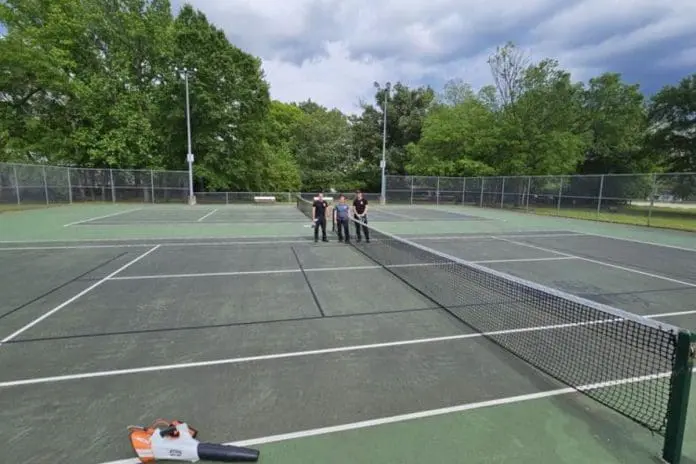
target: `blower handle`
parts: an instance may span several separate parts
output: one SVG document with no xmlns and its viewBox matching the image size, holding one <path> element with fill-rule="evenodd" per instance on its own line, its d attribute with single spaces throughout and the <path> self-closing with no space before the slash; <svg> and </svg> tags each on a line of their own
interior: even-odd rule
<svg viewBox="0 0 696 464">
<path fill-rule="evenodd" d="M 217 462 L 256 462 L 258 459 L 260 454 L 258 450 L 247 448 L 228 445 L 224 445 L 207 443 L 200 443 L 198 446 L 198 455 L 201 460 L 207 460 Z"/>
</svg>

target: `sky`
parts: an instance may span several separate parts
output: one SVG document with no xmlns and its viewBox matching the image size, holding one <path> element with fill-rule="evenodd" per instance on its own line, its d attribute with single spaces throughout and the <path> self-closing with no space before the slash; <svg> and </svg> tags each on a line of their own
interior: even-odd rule
<svg viewBox="0 0 696 464">
<path fill-rule="evenodd" d="M 675 85 L 684 77 L 696 71 L 696 0 L 441 0 L 186 0 L 206 15 L 209 21 L 225 31 L 228 40 L 245 51 L 261 58 L 272 98 L 287 102 L 308 100 L 349 113 L 360 113 L 360 101 L 374 101 L 374 83 L 401 82 L 410 86 L 430 85 L 438 92 L 449 79 L 461 79 L 476 88 L 493 83 L 487 59 L 500 46 L 511 40 L 533 61 L 548 58 L 556 59 L 561 67 L 571 72 L 574 81 L 585 81 L 604 72 L 620 72 L 626 82 L 639 84 L 645 94 L 650 95 L 667 85 Z M 173 12 L 177 13 L 185 0 L 172 0 Z"/>
<path fill-rule="evenodd" d="M 533 60 L 553 58 L 578 81 L 584 81 L 603 72 L 620 72 L 627 82 L 640 84 L 643 92 L 649 95 L 666 85 L 677 84 L 680 79 L 696 70 L 696 0 L 437 0 L 188 0 L 191 5 L 205 13 L 209 21 L 224 30 L 230 42 L 262 59 L 272 98 L 284 101 L 312 100 L 327 107 L 336 107 L 347 113 L 358 113 L 360 99 L 374 101 L 374 82 L 402 82 L 410 86 L 430 85 L 438 92 L 448 79 L 459 78 L 477 88 L 493 82 L 487 60 L 497 47 L 511 40 Z M 183 0 L 173 0 L 174 13 L 178 12 Z"/>
</svg>

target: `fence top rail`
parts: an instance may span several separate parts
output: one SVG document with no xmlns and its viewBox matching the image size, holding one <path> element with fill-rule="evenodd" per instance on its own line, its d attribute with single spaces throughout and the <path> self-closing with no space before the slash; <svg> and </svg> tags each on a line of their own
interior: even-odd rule
<svg viewBox="0 0 696 464">
<path fill-rule="evenodd" d="M 147 169 L 147 168 L 140 169 L 132 168 L 88 167 L 66 165 L 44 164 L 35 164 L 11 162 L 0 162 L 0 166 L 35 168 L 52 168 L 74 170 L 101 171 L 128 172 L 147 172 L 184 175 L 182 174 L 188 174 L 188 171 L 182 170 Z"/>
<path fill-rule="evenodd" d="M 593 174 L 560 174 L 538 175 L 507 175 L 485 176 L 472 176 L 458 177 L 448 176 L 420 175 L 387 175 L 386 178 L 399 179 L 433 179 L 437 178 L 444 179 L 489 179 L 540 178 L 580 178 L 603 177 L 628 177 L 651 176 L 696 176 L 696 172 L 646 172 L 644 173 L 615 173 Z"/>
</svg>

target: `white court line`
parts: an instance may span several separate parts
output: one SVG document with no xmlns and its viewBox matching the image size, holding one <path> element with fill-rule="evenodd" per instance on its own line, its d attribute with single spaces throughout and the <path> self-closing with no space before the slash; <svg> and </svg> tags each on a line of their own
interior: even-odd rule
<svg viewBox="0 0 696 464">
<path fill-rule="evenodd" d="M 303 351 L 278 353 L 235 358 L 227 358 L 205 361 L 198 361 L 175 364 L 147 366 L 142 367 L 89 372 L 85 373 L 33 378 L 0 382 L 0 388 L 6 388 L 29 385 L 53 383 L 67 381 L 135 374 L 176 370 L 201 367 L 206 367 L 302 357 L 345 352 L 352 352 L 412 345 L 452 341 L 518 333 L 534 332 L 611 323 L 621 321 L 621 318 L 614 318 L 585 322 L 557 324 L 553 325 L 500 330 L 481 333 L 474 333 L 446 336 L 359 345 L 355 345 Z M 649 319 L 660 317 L 664 314 L 642 316 Z"/>
<path fill-rule="evenodd" d="M 524 262 L 554 261 L 565 260 L 573 260 L 578 258 L 571 256 L 556 256 L 552 257 L 532 258 L 506 259 L 491 260 L 477 261 L 469 261 L 475 264 L 505 263 Z"/>
<path fill-rule="evenodd" d="M 627 241 L 642 244 L 662 247 L 676 249 L 685 251 L 696 252 L 696 248 L 691 248 L 680 246 L 675 245 L 652 242 L 635 239 L 627 238 L 616 237 L 608 235 L 587 232 L 580 235 L 601 237 L 616 240 Z"/>
<path fill-rule="evenodd" d="M 227 443 L 224 445 L 229 445 L 247 447 L 278 442 L 348 431 L 438 416 L 485 408 L 512 404 L 575 393 L 579 390 L 584 392 L 599 389 L 660 379 L 671 376 L 669 372 L 583 385 L 576 388 L 569 387 L 478 402 L 464 404 L 448 407 L 398 415 L 332 426 L 318 428 Z M 120 460 L 104 462 L 99 464 L 137 464 L 141 462 L 136 458 L 129 458 Z"/>
<path fill-rule="evenodd" d="M 495 239 L 495 237 L 510 237 L 525 238 L 562 237 L 582 236 L 586 234 L 569 232 L 567 233 L 541 234 L 520 234 L 522 233 L 514 234 L 500 234 L 492 235 L 488 234 L 468 235 L 433 236 L 403 235 L 401 236 L 408 238 L 413 241 L 417 242 L 420 240 L 457 240 L 484 239 Z"/>
<path fill-rule="evenodd" d="M 231 241 L 199 242 L 193 241 L 160 243 L 162 247 L 173 246 L 195 246 L 253 244 L 298 243 L 310 243 L 306 240 L 295 239 L 281 240 L 276 239 L 287 239 L 288 235 L 272 235 L 268 236 L 237 236 Z M 422 240 L 452 240 L 495 239 L 495 237 L 509 237 L 526 238 L 576 236 L 587 235 L 580 233 L 560 233 L 556 234 L 499 234 L 495 236 L 487 234 L 454 236 L 405 236 L 415 241 Z M 191 239 L 191 237 L 156 237 L 154 238 L 124 238 L 118 239 L 114 238 L 94 239 L 57 239 L 18 241 L 0 241 L 0 244 L 62 243 L 103 242 L 130 242 L 142 240 L 153 240 L 157 242 L 168 240 L 184 240 Z M 151 247 L 159 243 L 121 243 L 123 244 L 73 245 L 36 245 L 17 247 L 0 247 L 0 251 L 17 250 L 29 251 L 33 250 L 54 249 L 58 250 L 63 249 L 137 247 Z M 269 239 L 267 240 L 243 241 L 234 239 Z M 208 239 L 220 239 L 220 237 L 208 237 Z M 194 237 L 198 240 L 205 239 L 205 237 Z"/>
<path fill-rule="evenodd" d="M 119 248 L 150 247 L 158 245 L 164 247 L 210 246 L 239 245 L 251 244 L 256 245 L 294 244 L 312 244 L 307 240 L 265 240 L 263 241 L 232 241 L 210 242 L 178 242 L 160 243 L 118 244 L 82 245 L 37 246 L 17 247 L 0 247 L 0 252 L 18 250 L 22 251 L 43 250 L 57 250 L 103 248 Z"/>
<path fill-rule="evenodd" d="M 207 272 L 197 273 L 164 274 L 123 276 L 112 277 L 111 281 L 124 280 L 159 279 L 212 277 L 229 276 L 256 275 L 265 275 L 301 273 L 302 269 L 278 269 L 274 270 L 240 271 Z M 305 268 L 304 271 L 309 273 L 316 272 L 371 270 L 386 268 L 400 268 L 437 266 L 443 264 L 438 262 L 428 263 L 400 264 L 383 266 L 375 265 L 335 267 Z M 551 261 L 558 260 L 566 260 L 577 259 L 570 257 L 545 257 L 540 258 L 501 259 L 495 260 L 469 261 L 476 264 L 519 262 Z"/>
<path fill-rule="evenodd" d="M 385 214 L 390 215 L 397 217 L 401 217 L 406 218 L 410 220 L 418 220 L 418 218 L 404 214 L 394 212 L 390 211 L 387 211 L 379 209 L 374 211 L 377 212 L 381 214 Z"/>
<path fill-rule="evenodd" d="M 562 252 L 555 250 L 537 246 L 500 237 L 496 237 L 500 240 L 522 246 L 548 252 L 557 254 L 558 255 L 594 263 L 604 266 L 638 274 L 687 286 L 692 287 L 696 287 L 696 283 L 684 281 L 653 273 L 643 271 L 636 269 L 601 261 L 583 257 Z"/>
<path fill-rule="evenodd" d="M 45 239 L 23 240 L 0 240 L 0 244 L 42 243 L 62 242 L 69 243 L 67 242 L 75 243 L 101 241 L 109 242 L 110 241 L 132 241 L 143 240 L 143 238 L 135 238 L 127 237 L 125 238 L 89 238 L 67 239 Z M 287 235 L 236 235 L 231 238 L 238 239 L 260 239 L 264 238 L 269 239 L 292 237 Z M 167 237 L 147 237 L 146 239 L 157 241 L 174 240 L 189 240 L 193 237 L 187 236 L 171 236 Z M 217 236 L 196 236 L 194 238 L 199 240 L 210 239 L 220 239 L 223 237 Z"/>
<path fill-rule="evenodd" d="M 159 246 L 155 246 L 124 265 L 92 285 L 88 287 L 69 299 L 60 304 L 41 316 L 35 319 L 10 335 L 0 341 L 0 347 L 5 343 L 6 343 L 40 322 L 54 314 L 69 304 L 75 301 L 95 288 L 101 285 L 120 272 L 131 266 L 159 248 Z"/>
<path fill-rule="evenodd" d="M 135 208 L 105 215 L 91 218 L 70 223 L 64 225 L 63 227 L 67 227 L 79 224 L 90 222 L 95 220 L 107 218 L 131 212 L 142 210 L 144 208 Z"/>
<path fill-rule="evenodd" d="M 211 211 L 198 219 L 197 222 L 200 222 L 204 220 L 212 215 L 218 211 L 218 209 L 216 208 Z"/>
</svg>

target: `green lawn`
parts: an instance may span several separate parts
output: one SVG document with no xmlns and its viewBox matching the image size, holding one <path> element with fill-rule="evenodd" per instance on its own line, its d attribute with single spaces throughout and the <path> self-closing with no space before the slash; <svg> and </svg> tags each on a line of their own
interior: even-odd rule
<svg viewBox="0 0 696 464">
<path fill-rule="evenodd" d="M 653 207 L 649 216 L 649 209 L 645 207 L 628 206 L 630 207 L 620 207 L 615 210 L 604 209 L 598 214 L 595 208 L 563 208 L 559 210 L 554 207 L 530 207 L 529 212 L 534 214 L 556 216 L 615 223 L 650 226 L 651 227 L 691 231 L 696 231 L 696 208 L 690 209 L 681 209 L 665 207 Z"/>
<path fill-rule="evenodd" d="M 18 211 L 32 210 L 39 209 L 43 209 L 51 207 L 64 206 L 61 204 L 50 204 L 50 205 L 35 203 L 37 204 L 24 203 L 19 205 L 17 204 L 4 204 L 0 203 L 0 213 Z"/>
</svg>

